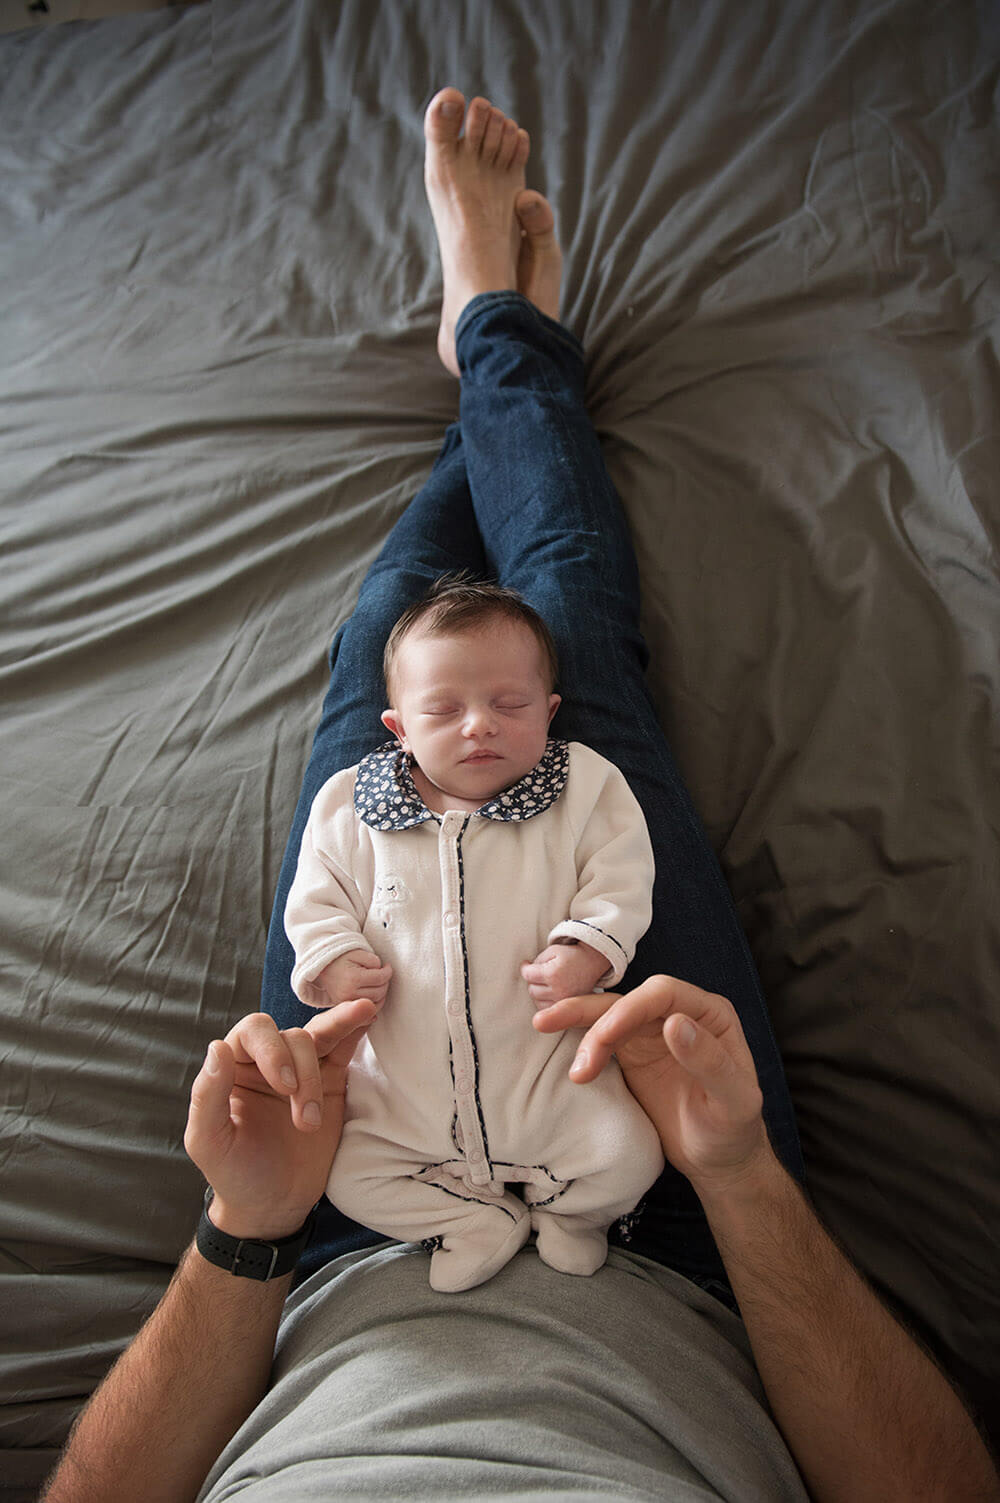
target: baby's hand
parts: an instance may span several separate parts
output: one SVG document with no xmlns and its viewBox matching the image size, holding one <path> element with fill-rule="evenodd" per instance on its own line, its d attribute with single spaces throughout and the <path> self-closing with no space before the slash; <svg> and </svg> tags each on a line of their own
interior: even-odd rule
<svg viewBox="0 0 1000 1503">
<path fill-rule="evenodd" d="M 607 959 L 592 947 L 578 941 L 575 945 L 553 944 L 544 949 L 533 961 L 524 963 L 520 969 L 533 1001 L 543 1008 L 568 997 L 590 994 L 600 977 L 610 969 Z"/>
<path fill-rule="evenodd" d="M 393 972 L 390 965 L 382 966 L 380 959 L 370 951 L 358 949 L 342 955 L 328 965 L 315 979 L 315 984 L 325 992 L 327 1002 L 319 1005 L 334 1007 L 343 1002 L 360 999 L 369 999 L 379 1007 L 384 1002 Z"/>
</svg>

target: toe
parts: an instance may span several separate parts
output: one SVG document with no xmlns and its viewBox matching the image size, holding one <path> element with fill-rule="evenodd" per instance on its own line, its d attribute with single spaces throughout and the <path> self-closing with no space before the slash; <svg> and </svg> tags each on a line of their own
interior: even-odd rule
<svg viewBox="0 0 1000 1503">
<path fill-rule="evenodd" d="M 550 235 L 554 229 L 554 214 L 547 200 L 535 190 L 524 190 L 518 196 L 515 202 L 515 212 L 523 230 L 533 239 Z"/>
<path fill-rule="evenodd" d="M 562 254 L 555 232 L 555 222 L 552 207 L 540 192 L 524 189 L 515 197 L 515 214 L 520 233 L 520 244 L 517 254 L 517 289 L 549 317 L 558 320 L 562 269 Z"/>
<path fill-rule="evenodd" d="M 494 163 L 503 138 L 504 126 L 504 116 L 498 109 L 491 109 L 483 140 L 482 151 L 482 157 L 488 163 Z"/>
<path fill-rule="evenodd" d="M 514 160 L 512 165 L 516 167 L 522 167 L 526 165 L 530 151 L 530 140 L 528 132 L 522 128 L 518 128 Z"/>
<path fill-rule="evenodd" d="M 485 132 L 491 115 L 491 108 L 488 101 L 477 95 L 469 104 L 465 125 L 465 137 L 468 147 L 477 154 L 481 151 Z"/>
<path fill-rule="evenodd" d="M 504 121 L 502 137 L 497 156 L 497 165 L 504 170 L 510 169 L 514 164 L 518 143 L 518 129 L 515 122 L 509 118 Z"/>
<path fill-rule="evenodd" d="M 458 89 L 453 87 L 446 87 L 438 92 L 431 101 L 425 114 L 425 134 L 428 140 L 440 145 L 456 144 L 460 133 L 465 106 L 464 97 Z"/>
</svg>

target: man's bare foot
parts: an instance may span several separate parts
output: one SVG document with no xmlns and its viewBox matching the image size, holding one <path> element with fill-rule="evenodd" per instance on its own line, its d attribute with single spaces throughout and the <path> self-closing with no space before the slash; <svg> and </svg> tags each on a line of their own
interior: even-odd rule
<svg viewBox="0 0 1000 1503">
<path fill-rule="evenodd" d="M 558 322 L 561 282 L 562 254 L 554 232 L 554 214 L 548 202 L 538 191 L 525 189 L 515 200 L 515 211 L 520 228 L 520 243 L 517 267 L 517 289 L 545 314 Z"/>
<path fill-rule="evenodd" d="M 454 337 L 456 323 L 468 300 L 483 291 L 517 290 L 522 238 L 514 203 L 525 186 L 524 170 L 530 147 L 528 133 L 480 96 L 472 99 L 466 112 L 464 96 L 454 87 L 438 91 L 425 114 L 425 186 L 438 237 L 444 280 L 444 296 L 438 342 L 439 357 L 452 374 L 459 376 Z"/>
</svg>

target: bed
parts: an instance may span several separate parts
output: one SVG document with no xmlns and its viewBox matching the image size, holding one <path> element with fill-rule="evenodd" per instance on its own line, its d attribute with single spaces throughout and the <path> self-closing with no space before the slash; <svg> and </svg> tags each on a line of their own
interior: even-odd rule
<svg viewBox="0 0 1000 1503">
<path fill-rule="evenodd" d="M 737 901 L 760 970 L 796 1106 L 814 1204 L 866 1275 L 958 1383 L 996 1445 L 1000 1438 L 1000 963 L 998 841 L 998 329 L 1000 16 L 988 0 L 763 0 L 654 3 L 214 0 L 210 3 L 0 37 L 0 192 L 3 634 L 0 1088 L 0 1497 L 32 1499 L 80 1407 L 161 1296 L 200 1212 L 201 1179 L 181 1146 L 189 1087 L 209 1041 L 254 1008 L 275 878 L 324 687 L 325 653 L 386 533 L 427 474 L 458 395 L 434 353 L 441 278 L 421 178 L 423 108 L 444 82 L 489 95 L 532 132 L 529 182 L 552 198 L 566 255 L 564 318 L 589 351 L 589 403 L 636 539 L 657 706 Z"/>
</svg>

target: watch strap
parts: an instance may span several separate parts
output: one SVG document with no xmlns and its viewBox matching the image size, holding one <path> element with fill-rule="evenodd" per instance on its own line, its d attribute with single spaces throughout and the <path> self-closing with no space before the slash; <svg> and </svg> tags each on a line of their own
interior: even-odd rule
<svg viewBox="0 0 1000 1503">
<path fill-rule="evenodd" d="M 272 1242 L 236 1238 L 218 1229 L 208 1216 L 208 1209 L 215 1195 L 210 1185 L 205 1194 L 203 1210 L 196 1234 L 196 1243 L 199 1253 L 209 1262 L 226 1270 L 235 1276 L 267 1281 L 283 1276 L 295 1268 L 312 1232 L 316 1212 L 315 1207 L 301 1229 L 290 1236 Z"/>
</svg>

